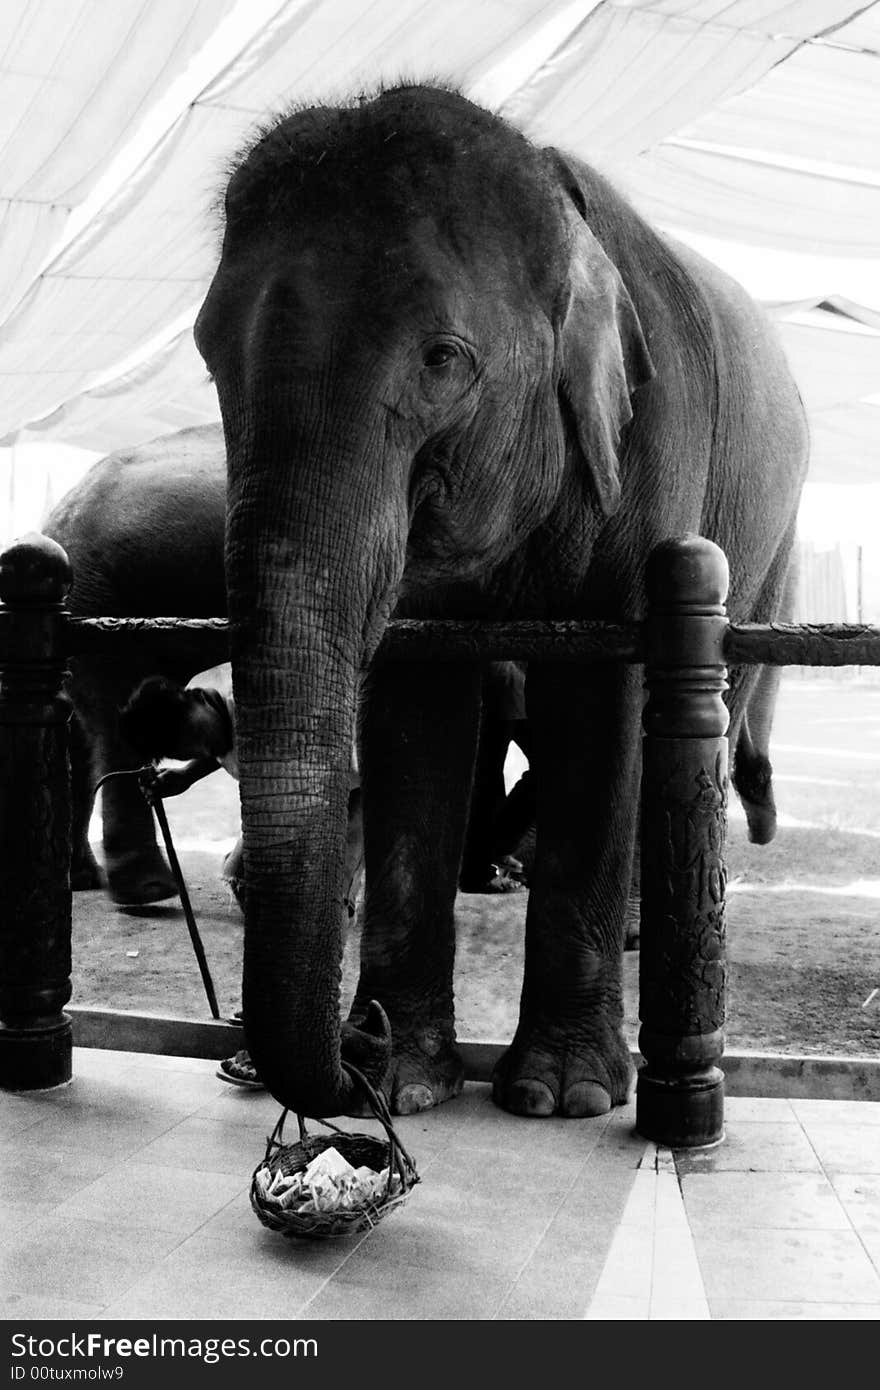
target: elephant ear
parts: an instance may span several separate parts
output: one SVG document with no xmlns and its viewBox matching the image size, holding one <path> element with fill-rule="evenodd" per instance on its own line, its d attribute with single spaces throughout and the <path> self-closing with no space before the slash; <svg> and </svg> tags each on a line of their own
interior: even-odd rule
<svg viewBox="0 0 880 1390">
<path fill-rule="evenodd" d="M 561 358 L 560 395 L 567 406 L 601 511 L 607 518 L 619 507 L 621 489 L 618 464 L 618 450 L 621 432 L 632 417 L 631 394 L 656 375 L 636 310 L 618 271 L 584 221 L 585 202 L 574 175 L 557 154 L 557 169 L 565 180 L 565 192 L 571 207 L 568 278 L 558 334 Z"/>
</svg>

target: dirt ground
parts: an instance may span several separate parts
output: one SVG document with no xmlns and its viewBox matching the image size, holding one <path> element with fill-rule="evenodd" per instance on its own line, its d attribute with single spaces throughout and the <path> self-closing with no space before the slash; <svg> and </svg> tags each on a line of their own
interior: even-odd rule
<svg viewBox="0 0 880 1390">
<path fill-rule="evenodd" d="M 739 804 L 732 799 L 727 857 L 729 888 L 727 915 L 728 987 L 727 1048 L 802 1054 L 877 1055 L 880 1045 L 880 685 L 877 672 L 840 671 L 823 675 L 794 668 L 784 675 L 774 731 L 773 756 L 780 827 L 771 846 L 750 846 Z M 180 904 L 121 911 L 98 892 L 74 897 L 72 1004 L 196 1018 L 211 1017 Z M 223 772 L 165 805 L 223 1016 L 240 1007 L 241 915 L 219 878 L 222 857 L 235 838 L 238 816 L 237 787 Z M 521 981 L 526 892 L 507 896 L 458 895 L 456 977 L 457 1031 L 461 1039 L 506 1042 L 515 1028 Z M 638 1043 L 638 952 L 625 957 L 625 1004 L 627 1037 Z M 355 988 L 358 934 L 352 929 L 346 945 L 342 1006 Z"/>
</svg>

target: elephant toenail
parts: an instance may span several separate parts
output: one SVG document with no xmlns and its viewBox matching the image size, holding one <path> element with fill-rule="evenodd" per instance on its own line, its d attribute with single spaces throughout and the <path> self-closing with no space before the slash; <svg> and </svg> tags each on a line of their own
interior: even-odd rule
<svg viewBox="0 0 880 1390">
<path fill-rule="evenodd" d="M 580 1118 L 603 1115 L 609 1112 L 612 1107 L 611 1097 L 605 1087 L 598 1082 L 584 1081 L 572 1085 L 565 1090 L 560 1110 L 561 1115 L 573 1118 Z"/>
<path fill-rule="evenodd" d="M 413 1114 L 433 1107 L 435 1102 L 433 1093 L 430 1088 L 422 1084 L 411 1084 L 402 1087 L 395 1096 L 394 1101 L 395 1113 L 402 1115 Z"/>
<path fill-rule="evenodd" d="M 535 1117 L 544 1117 L 553 1115 L 556 1110 L 556 1098 L 550 1088 L 541 1081 L 519 1079 L 506 1089 L 505 1107 L 517 1114 Z"/>
</svg>

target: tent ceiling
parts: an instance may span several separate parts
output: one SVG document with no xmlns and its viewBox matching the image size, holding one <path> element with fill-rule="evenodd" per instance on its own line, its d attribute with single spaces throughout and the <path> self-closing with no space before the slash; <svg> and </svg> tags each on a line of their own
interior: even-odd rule
<svg viewBox="0 0 880 1390">
<path fill-rule="evenodd" d="M 172 84 L 234 4 L 235 0 L 119 0 L 101 10 L 80 0 L 54 3 L 7 0 L 0 11 L 0 202 L 4 253 L 0 258 L 0 309 L 8 310 L 27 288 L 34 274 L 63 230 L 68 214 L 91 192 L 110 160 L 123 148 L 145 111 L 167 97 Z"/>
<path fill-rule="evenodd" d="M 382 80 L 435 75 L 442 54 L 443 77 L 519 124 L 535 139 L 569 148 L 607 172 L 651 220 L 727 265 L 774 313 L 811 415 L 814 443 L 812 477 L 826 482 L 880 479 L 880 298 L 880 5 L 834 0 L 480 0 L 252 0 L 117 0 L 110 8 L 82 0 L 5 0 L 0 19 L 0 438 L 6 443 L 41 439 L 105 450 L 218 416 L 217 403 L 189 331 L 216 262 L 218 236 L 210 208 L 231 155 L 260 119 L 290 102 L 339 97 Z M 768 293 L 767 264 L 786 266 L 785 287 Z"/>
</svg>

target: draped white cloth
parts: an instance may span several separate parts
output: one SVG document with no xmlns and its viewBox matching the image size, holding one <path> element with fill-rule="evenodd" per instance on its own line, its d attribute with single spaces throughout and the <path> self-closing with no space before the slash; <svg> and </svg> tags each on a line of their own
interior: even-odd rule
<svg viewBox="0 0 880 1390">
<path fill-rule="evenodd" d="M 147 111 L 165 98 L 175 80 L 232 7 L 236 0 L 118 0 L 99 6 L 92 0 L 5 0 L 0 10 L 0 313 L 6 314 L 28 287 L 62 230 L 71 209 L 82 203 L 112 159 L 130 139 Z"/>
<path fill-rule="evenodd" d="M 219 233 L 212 208 L 230 158 L 260 120 L 289 103 L 345 96 L 383 80 L 441 77 L 515 121 L 539 141 L 561 145 L 601 167 L 659 226 L 711 253 L 772 307 L 814 424 L 814 476 L 837 480 L 880 477 L 880 331 L 880 202 L 880 5 L 848 0 L 470 0 L 121 0 L 99 6 L 84 0 L 6 0 L 0 11 L 0 443 L 53 439 L 104 451 L 219 414 L 189 330 L 216 263 Z M 792 275 L 768 277 L 767 266 L 795 266 Z M 846 312 L 815 308 L 836 298 Z"/>
</svg>

